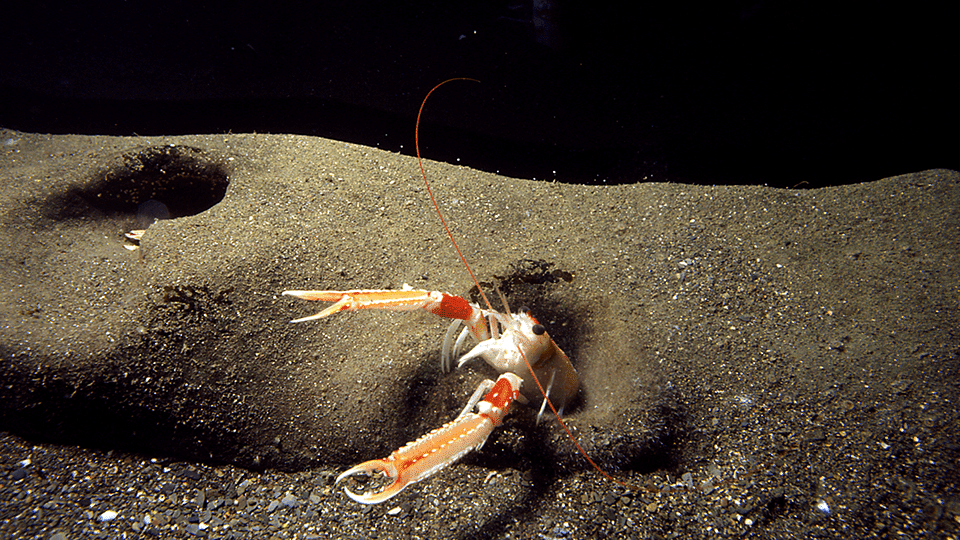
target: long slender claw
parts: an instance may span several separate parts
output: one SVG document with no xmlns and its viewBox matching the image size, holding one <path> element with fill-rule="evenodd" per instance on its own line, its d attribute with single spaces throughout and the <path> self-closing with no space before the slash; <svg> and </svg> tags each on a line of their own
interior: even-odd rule
<svg viewBox="0 0 960 540">
<path fill-rule="evenodd" d="M 364 462 L 349 469 L 337 477 L 335 485 L 340 483 L 344 479 L 350 476 L 379 472 L 388 478 L 393 479 L 392 483 L 379 492 L 371 493 L 357 494 L 345 486 L 344 491 L 353 500 L 362 504 L 377 504 L 385 501 L 395 496 L 406 487 L 406 483 L 401 480 L 394 464 L 389 461 L 378 459 Z"/>
<path fill-rule="evenodd" d="M 304 300 L 336 302 L 319 313 L 292 321 L 299 322 L 322 318 L 343 310 L 375 309 L 404 311 L 423 309 L 440 316 L 464 321 L 478 340 L 483 340 L 488 338 L 482 310 L 471 304 L 461 297 L 438 291 L 430 291 L 414 289 L 405 283 L 401 290 L 356 290 L 340 291 L 294 290 L 283 291 L 283 295 L 293 296 Z"/>
<path fill-rule="evenodd" d="M 310 301 L 325 301 L 334 303 L 322 311 L 314 315 L 297 319 L 290 322 L 301 322 L 323 318 L 341 311 L 366 309 L 403 310 L 413 310 L 435 305 L 443 307 L 445 298 L 443 293 L 420 290 L 415 290 L 405 284 L 403 290 L 350 290 L 346 291 L 296 290 L 283 291 L 282 295 L 291 296 Z M 460 300 L 466 305 L 466 301 Z"/>
<path fill-rule="evenodd" d="M 346 295 L 348 296 L 352 293 L 359 293 L 364 291 L 333 291 L 311 290 L 286 290 L 281 294 L 284 295 L 293 296 L 304 300 L 313 301 L 324 301 L 333 302 L 341 300 Z"/>
<path fill-rule="evenodd" d="M 320 312 L 314 315 L 292 320 L 291 323 L 298 323 L 323 318 L 343 310 L 350 309 L 353 300 L 350 296 L 339 291 L 285 291 L 281 294 L 292 296 L 306 300 L 318 300 L 336 302 Z"/>
</svg>

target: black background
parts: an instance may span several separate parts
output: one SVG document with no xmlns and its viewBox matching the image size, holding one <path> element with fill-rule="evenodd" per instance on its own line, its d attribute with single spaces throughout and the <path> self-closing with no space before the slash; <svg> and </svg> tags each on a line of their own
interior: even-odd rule
<svg viewBox="0 0 960 540">
<path fill-rule="evenodd" d="M 452 77 L 473 77 L 481 83 L 455 82 L 436 92 L 427 105 L 421 135 L 424 156 L 512 176 L 586 183 L 662 181 L 708 184 L 758 184 L 803 188 L 864 181 L 931 168 L 959 168 L 957 146 L 958 58 L 954 22 L 946 7 L 846 6 L 812 2 L 728 2 L 619 5 L 558 0 L 547 14 L 557 27 L 554 41 L 538 40 L 531 1 L 467 2 L 228 3 L 182 2 L 21 3 L 5 7 L 0 23 L 0 126 L 30 132 L 130 135 L 260 132 L 317 135 L 412 154 L 414 120 L 421 101 L 434 84 Z"/>
</svg>

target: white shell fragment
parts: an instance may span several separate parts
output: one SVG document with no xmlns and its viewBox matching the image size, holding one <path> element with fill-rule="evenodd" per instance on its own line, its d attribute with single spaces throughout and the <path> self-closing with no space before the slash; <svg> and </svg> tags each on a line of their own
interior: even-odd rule
<svg viewBox="0 0 960 540">
<path fill-rule="evenodd" d="M 104 522 L 111 521 L 117 517 L 118 513 L 112 510 L 107 510 L 98 517 L 98 521 Z"/>
<path fill-rule="evenodd" d="M 126 249 L 132 251 L 139 249 L 140 245 L 140 241 L 143 235 L 146 231 L 146 229 L 135 229 L 124 234 L 125 239 L 123 246 Z"/>
</svg>

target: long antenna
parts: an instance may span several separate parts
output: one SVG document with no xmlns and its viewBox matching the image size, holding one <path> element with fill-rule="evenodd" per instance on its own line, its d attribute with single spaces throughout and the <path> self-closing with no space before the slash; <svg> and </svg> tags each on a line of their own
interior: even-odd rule
<svg viewBox="0 0 960 540">
<path fill-rule="evenodd" d="M 460 249 L 451 232 L 435 198 L 430 185 L 427 179 L 420 154 L 419 143 L 419 129 L 420 119 L 425 105 L 429 97 L 436 89 L 445 84 L 452 81 L 463 80 L 467 81 L 480 82 L 478 79 L 465 78 L 452 78 L 444 81 L 438 84 L 429 91 L 421 104 L 417 118 L 415 132 L 415 145 L 417 157 L 423 180 L 432 203 L 442 224 L 458 255 L 476 286 L 489 310 L 493 310 L 492 306 L 479 283 L 475 275 Z"/>
<path fill-rule="evenodd" d="M 475 284 L 488 309 L 493 310 L 492 306 L 460 249 L 450 230 L 435 198 L 425 173 L 419 149 L 419 125 L 424 106 L 431 94 L 441 86 L 449 82 L 460 80 L 481 82 L 471 78 L 461 77 L 446 80 L 436 85 L 429 91 L 421 104 L 417 118 L 415 132 L 415 145 L 418 162 L 423 180 L 432 203 L 443 226 L 457 253 Z M 522 350 L 517 347 L 534 381 L 556 418 L 580 453 L 599 473 L 612 482 L 631 490 L 640 489 L 618 480 L 598 466 L 581 446 L 562 418 L 549 398 L 530 364 Z"/>
</svg>

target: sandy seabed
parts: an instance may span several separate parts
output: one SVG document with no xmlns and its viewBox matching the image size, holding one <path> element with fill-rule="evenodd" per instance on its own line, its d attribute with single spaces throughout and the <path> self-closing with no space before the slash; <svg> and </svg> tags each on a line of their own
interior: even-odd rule
<svg viewBox="0 0 960 540">
<path fill-rule="evenodd" d="M 430 207 L 415 160 L 385 151 L 318 138 L 277 135 L 219 135 L 137 138 L 39 135 L 0 130 L 0 244 L 5 255 L 0 265 L 0 430 L 0 533 L 19 538 L 183 537 L 183 531 L 208 538 L 510 538 L 901 537 L 956 538 L 960 518 L 958 422 L 958 257 L 960 174 L 935 169 L 862 184 L 811 190 L 657 184 L 588 187 L 506 178 L 436 162 L 425 163 L 446 217 L 486 291 L 501 287 L 511 306 L 528 306 L 575 363 L 582 390 L 564 417 L 590 456 L 632 490 L 606 480 L 581 459 L 556 422 L 535 423 L 535 408 L 518 406 L 479 452 L 378 507 L 357 505 L 331 484 L 338 470 L 380 456 L 453 418 L 481 379 L 496 375 L 478 364 L 444 375 L 438 363 L 445 322 L 425 313 L 358 312 L 293 326 L 288 322 L 317 308 L 280 294 L 284 289 L 426 288 L 470 296 L 472 286 Z M 123 233 L 146 228 L 136 250 Z"/>
</svg>

